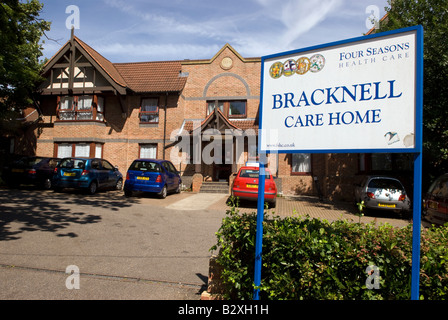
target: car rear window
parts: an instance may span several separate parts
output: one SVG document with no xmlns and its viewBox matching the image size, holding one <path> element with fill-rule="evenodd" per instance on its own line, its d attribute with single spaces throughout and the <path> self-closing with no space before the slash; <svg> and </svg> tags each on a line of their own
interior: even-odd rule
<svg viewBox="0 0 448 320">
<path fill-rule="evenodd" d="M 61 168 L 70 169 L 84 169 L 85 167 L 86 160 L 78 159 L 63 159 L 61 162 L 60 166 Z"/>
<path fill-rule="evenodd" d="M 161 168 L 160 164 L 155 162 L 149 161 L 134 161 L 130 167 L 129 170 L 137 171 L 150 172 L 161 172 Z"/>
<path fill-rule="evenodd" d="M 15 165 L 29 167 L 31 167 L 35 165 L 41 163 L 39 162 L 43 161 L 43 158 L 29 158 L 25 157 L 15 162 Z"/>
<path fill-rule="evenodd" d="M 386 179 L 374 179 L 369 182 L 368 188 L 390 189 L 398 189 L 402 190 L 403 188 L 400 182 L 396 180 Z"/>
<path fill-rule="evenodd" d="M 258 178 L 259 176 L 259 170 L 253 169 L 242 169 L 239 176 L 243 178 Z M 270 179 L 270 175 L 267 171 L 265 177 L 266 179 Z"/>
<path fill-rule="evenodd" d="M 443 176 L 443 177 L 435 181 L 431 187 L 429 192 L 437 196 L 446 197 L 448 197 L 448 176 Z"/>
</svg>

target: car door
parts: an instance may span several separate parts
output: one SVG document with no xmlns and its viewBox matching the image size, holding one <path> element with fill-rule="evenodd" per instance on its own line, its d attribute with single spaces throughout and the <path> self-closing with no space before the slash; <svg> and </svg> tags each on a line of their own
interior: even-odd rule
<svg viewBox="0 0 448 320">
<path fill-rule="evenodd" d="M 94 176 L 98 182 L 98 186 L 99 188 L 103 188 L 107 186 L 108 180 L 108 175 L 106 170 L 103 170 L 102 166 L 101 161 L 100 159 L 92 159 L 91 162 L 91 170 Z"/>
<path fill-rule="evenodd" d="M 170 167 L 169 162 L 163 162 L 162 165 L 164 167 L 166 174 L 166 181 L 167 189 L 170 190 L 171 190 L 178 186 L 175 183 L 175 175 Z"/>
<path fill-rule="evenodd" d="M 175 191 L 178 187 L 181 181 L 179 173 L 171 162 L 167 161 L 167 164 L 169 168 L 170 172 L 171 174 L 172 172 L 173 184 L 173 188 Z"/>
<path fill-rule="evenodd" d="M 101 162 L 102 168 L 102 172 L 105 176 L 105 186 L 110 187 L 114 187 L 116 183 L 118 180 L 117 172 L 118 172 L 113 166 L 113 165 L 106 160 L 102 159 Z"/>
</svg>

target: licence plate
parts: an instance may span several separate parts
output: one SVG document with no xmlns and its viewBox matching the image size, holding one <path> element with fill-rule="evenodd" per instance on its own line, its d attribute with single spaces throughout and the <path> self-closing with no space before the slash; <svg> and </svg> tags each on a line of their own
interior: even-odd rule
<svg viewBox="0 0 448 320">
<path fill-rule="evenodd" d="M 384 204 L 380 203 L 379 202 L 378 207 L 394 208 L 397 206 L 394 204 Z"/>
<path fill-rule="evenodd" d="M 247 188 L 258 188 L 258 185 L 256 184 L 246 184 Z"/>
<path fill-rule="evenodd" d="M 137 180 L 142 180 L 149 181 L 149 177 L 145 177 L 139 176 L 138 175 Z"/>
<path fill-rule="evenodd" d="M 64 176 L 70 176 L 71 177 L 76 176 L 76 173 L 72 173 L 66 172 L 65 171 Z"/>
<path fill-rule="evenodd" d="M 15 173 L 23 173 L 24 171 L 24 169 L 12 169 L 12 172 Z"/>
</svg>

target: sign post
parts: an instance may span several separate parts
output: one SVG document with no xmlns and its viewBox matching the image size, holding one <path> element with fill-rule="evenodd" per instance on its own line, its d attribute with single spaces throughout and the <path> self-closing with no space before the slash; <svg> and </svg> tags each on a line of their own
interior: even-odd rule
<svg viewBox="0 0 448 320">
<path fill-rule="evenodd" d="M 263 225 L 264 215 L 264 201 L 265 181 L 265 177 L 266 155 L 262 154 L 258 157 L 260 158 L 259 169 L 259 182 L 258 187 L 257 210 L 257 227 L 255 249 L 255 258 L 254 279 L 254 283 L 256 288 L 254 291 L 253 300 L 259 300 L 259 289 L 256 287 L 259 287 L 261 283 L 262 252 Z"/>
<path fill-rule="evenodd" d="M 418 299 L 420 246 L 422 155 L 423 75 L 423 28 L 419 26 L 406 28 L 262 57 L 259 145 L 260 154 L 277 153 L 414 153 L 413 245 L 411 299 Z M 258 286 L 261 272 L 262 229 L 257 227 L 257 235 L 255 276 L 255 285 Z M 263 215 L 264 187 L 260 168 L 260 176 L 257 224 L 262 226 Z M 254 292 L 254 298 L 258 298 L 258 293 Z"/>
</svg>

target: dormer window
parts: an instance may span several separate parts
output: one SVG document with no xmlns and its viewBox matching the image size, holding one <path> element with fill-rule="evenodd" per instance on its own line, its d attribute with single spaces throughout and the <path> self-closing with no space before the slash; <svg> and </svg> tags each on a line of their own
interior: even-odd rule
<svg viewBox="0 0 448 320">
<path fill-rule="evenodd" d="M 140 122 L 141 123 L 148 123 L 157 124 L 159 121 L 159 115 L 158 98 L 143 98 L 142 101 L 139 114 Z"/>
</svg>

